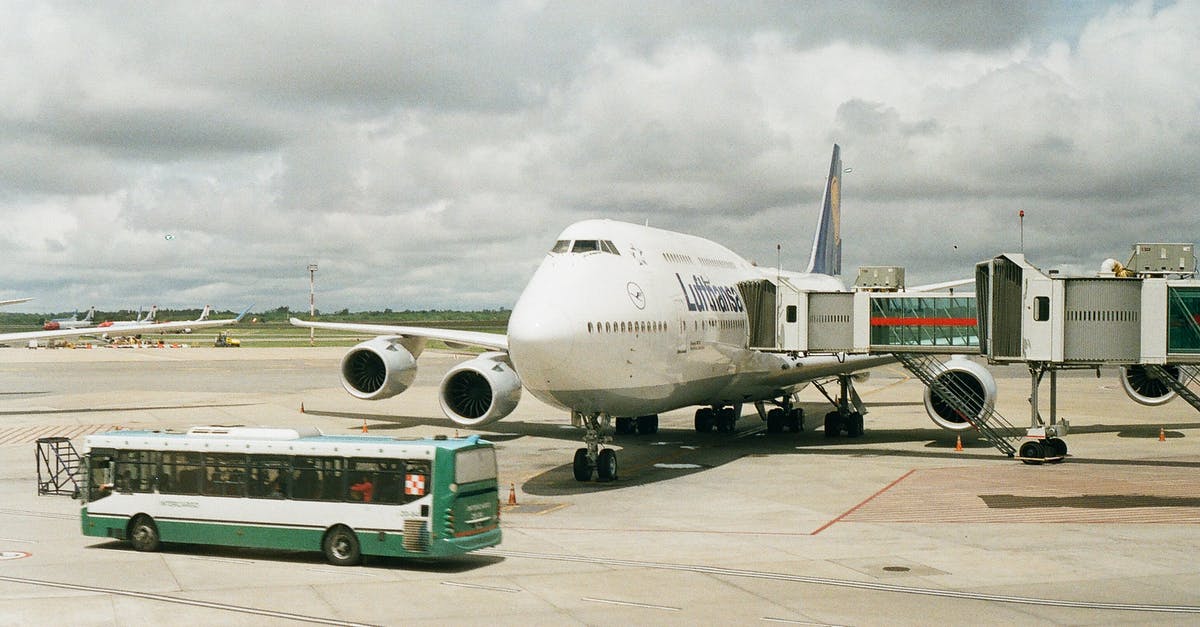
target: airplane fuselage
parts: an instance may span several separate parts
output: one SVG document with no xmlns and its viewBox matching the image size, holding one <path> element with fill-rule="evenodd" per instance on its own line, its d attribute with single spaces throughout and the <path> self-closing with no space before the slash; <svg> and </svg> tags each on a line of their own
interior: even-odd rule
<svg viewBox="0 0 1200 627">
<path fill-rule="evenodd" d="M 847 371 L 847 363 L 835 357 L 806 357 L 750 350 L 747 310 L 737 283 L 776 275 L 776 270 L 757 267 L 721 245 L 704 238 L 609 220 L 588 220 L 565 228 L 515 305 L 508 328 L 510 357 L 527 390 L 546 403 L 587 414 L 601 412 L 616 416 L 649 415 L 693 405 L 729 405 L 776 398 L 810 379 Z M 844 285 L 833 276 L 784 273 L 793 283 L 811 291 L 844 291 Z"/>
</svg>

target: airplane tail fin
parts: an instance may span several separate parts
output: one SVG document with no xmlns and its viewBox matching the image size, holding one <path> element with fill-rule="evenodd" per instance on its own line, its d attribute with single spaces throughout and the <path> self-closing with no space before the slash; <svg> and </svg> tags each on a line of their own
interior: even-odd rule
<svg viewBox="0 0 1200 627">
<path fill-rule="evenodd" d="M 92 306 L 87 313 L 83 320 L 85 322 L 91 323 L 94 319 L 95 311 L 95 306 Z"/>
<path fill-rule="evenodd" d="M 140 321 L 147 323 L 155 321 L 155 317 L 157 310 L 157 306 L 153 304 L 145 317 Z"/>
<path fill-rule="evenodd" d="M 825 188 L 821 213 L 814 241 L 807 272 L 834 276 L 841 275 L 840 201 L 840 180 L 842 176 L 842 166 L 840 156 L 840 146 L 834 144 L 829 174 Z"/>
<path fill-rule="evenodd" d="M 210 314 L 211 309 L 211 305 L 206 305 L 200 315 L 197 319 L 197 321 L 202 321 L 207 319 Z"/>
</svg>

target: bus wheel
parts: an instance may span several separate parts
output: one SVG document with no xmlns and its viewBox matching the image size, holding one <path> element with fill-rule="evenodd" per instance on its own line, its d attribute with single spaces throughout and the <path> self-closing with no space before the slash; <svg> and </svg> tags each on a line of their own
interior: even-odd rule
<svg viewBox="0 0 1200 627">
<path fill-rule="evenodd" d="M 355 533 L 347 527 L 339 525 L 327 532 L 323 542 L 323 551 L 329 564 L 341 566 L 350 566 L 358 564 L 361 559 L 359 543 Z"/>
<path fill-rule="evenodd" d="M 130 543 L 135 550 L 149 552 L 157 551 L 161 547 L 160 537 L 156 526 L 152 518 L 146 515 L 138 515 L 131 522 L 127 535 Z"/>
</svg>

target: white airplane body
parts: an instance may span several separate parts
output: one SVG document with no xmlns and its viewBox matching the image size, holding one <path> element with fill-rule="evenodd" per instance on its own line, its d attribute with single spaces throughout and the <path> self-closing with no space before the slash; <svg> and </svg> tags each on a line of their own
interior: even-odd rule
<svg viewBox="0 0 1200 627">
<path fill-rule="evenodd" d="M 774 398 L 797 384 L 847 371 L 849 363 L 860 369 L 892 360 L 888 358 L 800 357 L 749 349 L 746 309 L 737 286 L 741 282 L 776 277 L 777 270 L 756 267 L 728 249 L 706 239 L 643 226 L 605 220 L 590 220 L 571 225 L 558 237 L 563 252 L 551 253 L 538 269 L 513 310 L 509 325 L 509 353 L 525 388 L 541 400 L 564 409 L 585 413 L 605 412 L 615 416 L 650 415 L 694 405 L 723 406 Z M 783 273 L 792 283 L 809 291 L 845 291 L 844 285 L 831 275 Z M 589 249 L 601 242 L 630 253 L 617 254 Z"/>
<path fill-rule="evenodd" d="M 452 369 L 444 376 L 439 396 L 444 413 L 459 425 L 476 428 L 506 417 L 516 407 L 523 387 L 542 401 L 570 412 L 573 424 L 586 428 L 585 447 L 576 452 L 573 469 L 578 480 L 616 478 L 616 453 L 607 448 L 614 419 L 617 433 L 657 432 L 657 414 L 696 405 L 696 430 L 733 431 L 743 403 L 756 403 L 769 432 L 802 428 L 803 412 L 793 404 L 795 392 L 812 381 L 836 378 L 842 387 L 836 410 L 825 417 L 826 435 L 861 435 L 863 410 L 852 386 L 852 373 L 894 361 L 892 356 L 815 356 L 751 349 L 750 321 L 739 283 L 783 278 L 802 291 L 845 291 L 840 275 L 840 150 L 835 146 L 808 270 L 802 274 L 755 266 L 722 245 L 701 237 L 609 220 L 587 220 L 567 226 L 528 284 L 511 312 L 507 335 L 413 327 L 292 321 L 295 326 L 370 333 L 379 336 L 354 347 L 342 361 L 342 385 L 356 398 L 371 400 L 391 397 L 405 390 L 415 377 L 416 361 L 428 338 L 491 350 Z M 985 369 L 964 360 L 951 371 L 982 380 L 982 394 L 994 397 L 995 383 Z M 963 419 L 938 414 L 926 396 L 927 411 L 941 427 L 957 430 L 970 427 Z"/>
</svg>

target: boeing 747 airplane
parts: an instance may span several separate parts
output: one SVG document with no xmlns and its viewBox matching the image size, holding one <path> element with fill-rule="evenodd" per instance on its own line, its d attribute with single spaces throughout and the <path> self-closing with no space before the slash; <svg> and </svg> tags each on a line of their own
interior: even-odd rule
<svg viewBox="0 0 1200 627">
<path fill-rule="evenodd" d="M 891 356 L 815 355 L 757 350 L 752 342 L 756 322 L 748 304 L 750 286 L 786 281 L 804 291 L 846 291 L 841 280 L 840 185 L 842 172 L 839 147 L 835 144 L 818 226 L 807 270 L 801 273 L 758 267 L 723 246 L 701 237 L 611 220 L 587 220 L 567 226 L 514 305 L 506 335 L 464 331 L 379 325 L 290 321 L 295 326 L 376 334 L 347 353 L 340 366 L 343 385 L 352 396 L 368 400 L 389 398 L 403 392 L 414 381 L 418 358 L 427 340 L 436 339 L 453 346 L 476 346 L 488 351 L 453 368 L 444 376 L 439 393 L 442 410 L 455 424 L 478 428 L 506 417 L 515 409 L 524 388 L 540 400 L 569 412 L 574 425 L 584 428 L 586 447 L 576 450 L 573 467 L 577 481 L 616 479 L 618 458 L 610 447 L 613 432 L 656 433 L 659 413 L 696 405 L 694 425 L 697 431 L 733 431 L 743 403 L 754 403 L 769 432 L 803 429 L 803 411 L 795 405 L 795 394 L 809 382 L 838 380 L 841 391 L 824 423 L 827 437 L 862 435 L 864 407 L 853 389 L 854 373 L 895 360 Z M 987 370 L 967 360 L 955 360 L 949 376 L 975 378 L 984 394 L 994 397 L 995 384 Z M 943 428 L 960 430 L 971 426 L 945 405 L 926 400 L 929 415 Z"/>
</svg>

